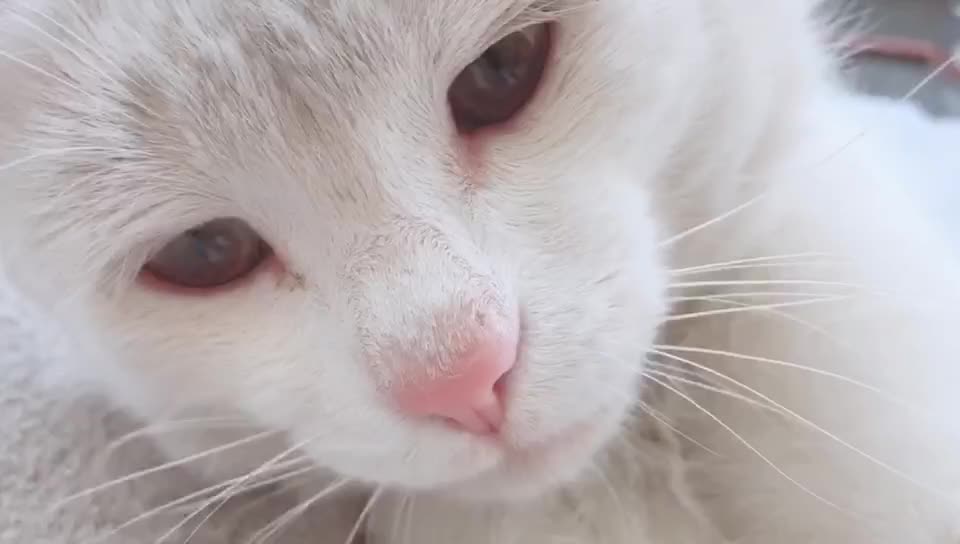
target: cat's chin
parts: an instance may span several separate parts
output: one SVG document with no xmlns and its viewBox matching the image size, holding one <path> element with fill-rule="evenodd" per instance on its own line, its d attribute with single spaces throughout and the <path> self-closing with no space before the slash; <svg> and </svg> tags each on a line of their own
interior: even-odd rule
<svg viewBox="0 0 960 544">
<path fill-rule="evenodd" d="M 520 447 L 505 446 L 500 462 L 491 469 L 467 480 L 442 489 L 441 493 L 462 500 L 486 502 L 523 501 L 534 499 L 576 481 L 594 466 L 595 457 L 614 439 L 620 427 L 620 419 L 604 414 L 573 426 L 544 440 Z"/>
</svg>

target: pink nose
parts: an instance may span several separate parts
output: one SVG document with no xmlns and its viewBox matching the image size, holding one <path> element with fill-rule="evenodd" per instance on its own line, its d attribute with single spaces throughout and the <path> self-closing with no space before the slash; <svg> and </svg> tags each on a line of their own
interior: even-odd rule
<svg viewBox="0 0 960 544">
<path fill-rule="evenodd" d="M 503 401 L 503 378 L 514 365 L 517 355 L 517 343 L 515 338 L 506 339 L 499 337 L 483 339 L 452 364 L 450 371 L 423 380 L 394 392 L 396 400 L 401 410 L 407 414 L 422 417 L 439 417 L 466 431 L 477 434 L 491 434 L 499 431 L 505 416 Z"/>
</svg>

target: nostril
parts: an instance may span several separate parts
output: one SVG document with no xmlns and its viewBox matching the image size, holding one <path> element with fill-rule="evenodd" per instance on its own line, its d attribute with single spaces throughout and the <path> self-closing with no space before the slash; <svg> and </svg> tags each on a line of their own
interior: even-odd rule
<svg viewBox="0 0 960 544">
<path fill-rule="evenodd" d="M 493 388 L 494 394 L 501 403 L 502 404 L 506 398 L 509 379 L 512 374 L 512 369 L 505 373 L 494 383 Z"/>
<path fill-rule="evenodd" d="M 509 382 L 510 373 L 517 356 L 517 343 L 515 337 L 489 336 L 477 343 L 462 356 L 457 358 L 446 371 L 413 383 L 409 383 L 391 392 L 401 412 L 418 417 L 429 417 L 444 421 L 460 429 L 476 434 L 487 434 L 499 432 L 505 418 L 504 400 Z"/>
</svg>

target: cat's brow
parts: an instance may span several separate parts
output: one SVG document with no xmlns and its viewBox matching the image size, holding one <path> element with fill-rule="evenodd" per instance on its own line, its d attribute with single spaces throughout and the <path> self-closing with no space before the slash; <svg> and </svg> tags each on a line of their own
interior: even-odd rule
<svg viewBox="0 0 960 544">
<path fill-rule="evenodd" d="M 493 39 L 510 33 L 531 24 L 552 20 L 595 4 L 597 0 L 489 0 L 491 11 L 498 14 L 485 34 Z"/>
</svg>

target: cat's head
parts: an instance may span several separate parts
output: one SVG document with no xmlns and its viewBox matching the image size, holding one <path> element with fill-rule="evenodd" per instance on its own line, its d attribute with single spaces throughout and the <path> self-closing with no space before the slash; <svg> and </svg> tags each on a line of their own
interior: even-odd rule
<svg viewBox="0 0 960 544">
<path fill-rule="evenodd" d="M 709 164 L 725 165 L 760 132 L 755 92 L 726 78 L 751 78 L 782 61 L 782 54 L 753 59 L 747 49 L 788 20 L 786 2 L 770 2 L 768 28 L 747 28 L 764 18 L 729 1 L 547 0 L 280 0 L 223 2 L 200 0 L 31 2 L 2 18 L 10 56 L 2 66 L 23 84 L 3 92 L 8 100 L 4 158 L 12 161 L 0 190 L 8 259 L 34 294 L 55 308 L 89 350 L 93 371 L 120 397 L 147 414 L 201 405 L 241 413 L 266 429 L 281 431 L 322 465 L 349 477 L 419 489 L 449 489 L 468 496 L 512 496 L 533 493 L 578 475 L 616 433 L 636 398 L 645 355 L 668 308 L 668 273 L 660 243 L 675 227 L 720 201 L 709 176 L 688 174 Z"/>
</svg>

